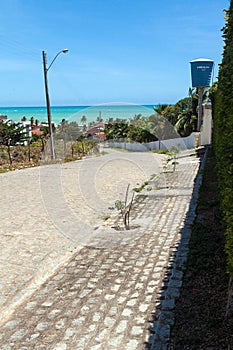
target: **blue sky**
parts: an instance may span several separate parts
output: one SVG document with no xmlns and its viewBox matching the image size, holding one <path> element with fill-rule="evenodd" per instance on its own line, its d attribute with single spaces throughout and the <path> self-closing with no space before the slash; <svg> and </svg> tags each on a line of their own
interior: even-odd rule
<svg viewBox="0 0 233 350">
<path fill-rule="evenodd" d="M 215 63 L 214 79 L 217 75 L 218 65 L 221 61 L 223 46 L 221 30 L 224 24 L 224 8 L 229 9 L 229 0 L 162 0 L 16 0 L 0 0 L 0 77 L 1 83 L 0 106 L 38 106 L 45 105 L 44 85 L 42 63 L 42 50 L 46 50 L 49 65 L 56 53 L 65 48 L 69 49 L 69 53 L 59 55 L 48 73 L 51 105 L 93 105 L 102 103 L 119 102 L 142 104 L 174 103 L 186 96 L 191 85 L 189 61 L 201 57 L 213 59 Z"/>
</svg>

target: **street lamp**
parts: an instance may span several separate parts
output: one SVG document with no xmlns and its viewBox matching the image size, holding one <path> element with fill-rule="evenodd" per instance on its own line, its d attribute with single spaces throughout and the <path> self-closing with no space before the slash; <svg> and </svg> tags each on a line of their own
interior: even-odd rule
<svg viewBox="0 0 233 350">
<path fill-rule="evenodd" d="M 47 75 L 48 71 L 58 56 L 59 54 L 68 52 L 68 49 L 64 49 L 64 50 L 59 51 L 54 58 L 51 63 L 47 69 L 46 62 L 46 55 L 45 51 L 42 51 L 43 63 L 44 74 L 45 88 L 46 99 L 47 111 L 48 123 L 50 139 L 50 149 L 51 159 L 55 159 L 54 143 L 53 138 L 53 134 L 51 118 L 50 101 L 48 87 L 48 80 Z"/>
</svg>

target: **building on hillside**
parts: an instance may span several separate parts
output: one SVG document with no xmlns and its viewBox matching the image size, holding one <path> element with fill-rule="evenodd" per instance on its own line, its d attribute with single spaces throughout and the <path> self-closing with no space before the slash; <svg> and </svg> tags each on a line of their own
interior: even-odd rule
<svg viewBox="0 0 233 350">
<path fill-rule="evenodd" d="M 40 130 L 40 126 L 38 125 L 34 125 L 33 127 L 32 125 L 32 130 L 31 131 L 32 135 L 38 135 L 39 136 L 43 134 L 43 131 Z"/>
<path fill-rule="evenodd" d="M 87 139 L 91 139 L 100 141 L 104 141 L 106 140 L 106 136 L 104 131 L 106 126 L 109 123 L 105 122 L 97 122 L 88 127 L 85 133 L 85 137 L 86 135 Z"/>
<path fill-rule="evenodd" d="M 49 127 L 49 123 L 46 121 L 44 121 L 40 123 L 40 127 L 41 126 Z M 58 125 L 53 122 L 51 123 L 53 127 L 57 128 Z"/>
<path fill-rule="evenodd" d="M 32 136 L 32 128 L 31 121 L 29 121 L 25 120 L 27 121 L 22 121 L 17 125 L 21 126 L 25 127 L 24 128 L 22 132 L 23 133 L 25 133 L 27 138 L 30 139 Z M 25 146 L 28 144 L 28 140 L 26 140 L 23 142 Z"/>
</svg>

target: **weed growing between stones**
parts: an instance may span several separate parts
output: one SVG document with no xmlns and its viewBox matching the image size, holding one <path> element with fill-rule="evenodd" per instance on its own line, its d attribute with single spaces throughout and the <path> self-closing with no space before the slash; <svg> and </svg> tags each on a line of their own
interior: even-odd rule
<svg viewBox="0 0 233 350">
<path fill-rule="evenodd" d="M 125 229 L 128 230 L 130 229 L 130 223 L 129 225 L 130 219 L 130 212 L 132 208 L 135 192 L 132 193 L 132 196 L 130 201 L 128 203 L 128 198 L 130 185 L 129 183 L 126 190 L 125 199 L 124 201 L 118 200 L 115 203 L 115 208 L 120 212 L 123 219 Z"/>
</svg>

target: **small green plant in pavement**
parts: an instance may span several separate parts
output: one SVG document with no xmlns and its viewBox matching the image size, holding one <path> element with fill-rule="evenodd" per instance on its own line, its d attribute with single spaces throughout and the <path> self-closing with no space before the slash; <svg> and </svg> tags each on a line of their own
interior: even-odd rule
<svg viewBox="0 0 233 350">
<path fill-rule="evenodd" d="M 120 212 L 123 219 L 125 229 L 128 230 L 130 229 L 130 223 L 129 225 L 130 217 L 130 213 L 133 203 L 135 192 L 132 193 L 132 196 L 130 201 L 128 202 L 129 189 L 130 185 L 129 183 L 126 190 L 125 199 L 124 201 L 118 200 L 115 203 L 115 208 Z"/>
</svg>

